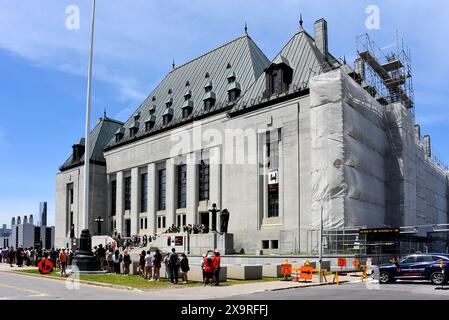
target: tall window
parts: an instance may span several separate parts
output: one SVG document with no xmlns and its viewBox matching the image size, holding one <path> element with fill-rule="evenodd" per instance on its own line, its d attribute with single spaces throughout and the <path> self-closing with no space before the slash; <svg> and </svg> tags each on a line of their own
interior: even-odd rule
<svg viewBox="0 0 449 320">
<path fill-rule="evenodd" d="M 116 180 L 112 181 L 111 182 L 111 204 L 111 216 L 115 216 L 116 214 L 116 205 L 117 189 L 117 185 Z"/>
<path fill-rule="evenodd" d="M 73 204 L 74 202 L 74 190 L 73 183 L 71 183 L 67 185 L 68 193 L 68 202 L 69 204 Z"/>
<path fill-rule="evenodd" d="M 186 187 L 187 177 L 187 166 L 186 164 L 182 164 L 177 167 L 177 175 L 178 195 L 178 208 L 186 208 L 187 196 L 187 191 L 186 193 L 187 185 Z"/>
<path fill-rule="evenodd" d="M 201 201 L 210 199 L 209 198 L 209 170 L 210 168 L 209 164 L 209 160 L 201 160 L 201 162 L 199 165 L 199 200 Z"/>
<path fill-rule="evenodd" d="M 158 186 L 159 190 L 158 195 L 158 210 L 165 210 L 166 208 L 166 169 L 162 169 L 158 171 Z"/>
<path fill-rule="evenodd" d="M 158 216 L 157 219 L 157 224 L 159 229 L 164 228 L 166 228 L 166 217 L 164 216 Z"/>
<path fill-rule="evenodd" d="M 271 74 L 271 93 L 281 93 L 282 89 L 282 84 L 279 70 L 273 70 Z"/>
<path fill-rule="evenodd" d="M 147 194 L 148 196 L 148 177 L 147 173 L 143 173 L 145 174 L 141 174 L 141 193 L 140 197 L 141 201 L 140 206 L 141 212 L 147 212 L 147 207 L 148 199 Z"/>
<path fill-rule="evenodd" d="M 279 184 L 278 180 L 277 180 L 279 176 L 278 172 L 279 168 L 279 143 L 280 131 L 266 132 L 266 154 L 268 174 L 270 175 L 268 181 L 268 185 L 267 214 L 268 218 L 275 217 L 279 217 Z M 276 177 L 273 179 L 271 178 Z"/>
<path fill-rule="evenodd" d="M 126 210 L 130 210 L 131 208 L 131 177 L 127 177 L 126 179 L 125 177 L 125 189 L 124 208 Z"/>
</svg>

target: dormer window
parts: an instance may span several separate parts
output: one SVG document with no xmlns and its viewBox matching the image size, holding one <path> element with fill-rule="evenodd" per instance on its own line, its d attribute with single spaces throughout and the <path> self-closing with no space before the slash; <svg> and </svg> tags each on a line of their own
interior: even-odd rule
<svg viewBox="0 0 449 320">
<path fill-rule="evenodd" d="M 166 107 L 168 108 L 172 106 L 173 102 L 173 98 L 170 97 L 170 99 L 169 97 L 165 103 Z"/>
<path fill-rule="evenodd" d="M 121 128 L 116 131 L 115 135 L 115 139 L 117 143 L 121 141 L 122 140 L 124 136 L 125 130 L 122 126 Z"/>
<path fill-rule="evenodd" d="M 191 99 L 192 95 L 192 91 L 190 90 L 188 90 L 184 96 L 185 101 L 184 102 L 181 108 L 182 108 L 182 115 L 184 119 L 188 118 L 192 113 L 194 104 L 192 100 Z"/>
<path fill-rule="evenodd" d="M 130 132 L 130 137 L 133 138 L 137 135 L 138 132 L 140 127 L 140 123 L 139 121 L 135 121 L 133 125 L 131 126 L 129 130 Z"/>
<path fill-rule="evenodd" d="M 163 123 L 164 125 L 168 125 L 171 121 L 173 117 L 173 109 L 171 107 L 167 107 L 163 114 Z"/>
<path fill-rule="evenodd" d="M 134 116 L 134 120 L 137 121 L 140 119 L 140 112 L 137 112 Z"/>
<path fill-rule="evenodd" d="M 286 58 L 281 55 L 279 55 L 265 71 L 266 75 L 266 89 L 269 95 L 280 94 L 288 91 L 290 85 L 292 81 L 293 70 L 290 66 L 289 62 Z"/>
<path fill-rule="evenodd" d="M 228 97 L 228 103 L 232 103 L 236 101 L 240 95 L 241 91 L 241 89 L 240 82 L 239 84 L 236 80 L 236 76 L 234 72 L 232 72 L 228 77 L 228 85 L 227 89 Z"/>
<path fill-rule="evenodd" d="M 150 114 L 148 118 L 145 122 L 145 131 L 148 132 L 152 130 L 156 121 L 156 117 L 155 115 L 151 113 L 151 111 L 150 110 Z"/>
<path fill-rule="evenodd" d="M 154 115 L 156 111 L 156 105 L 154 104 L 150 107 L 149 112 L 149 114 L 152 115 Z"/>
<path fill-rule="evenodd" d="M 205 111 L 208 111 L 212 109 L 212 108 L 215 104 L 216 99 L 216 95 L 215 92 L 212 91 L 213 86 L 211 81 L 208 81 L 204 88 L 205 88 L 205 94 L 203 99 L 204 103 L 204 107 Z"/>
<path fill-rule="evenodd" d="M 72 159 L 73 162 L 77 162 L 77 161 L 81 160 L 81 159 L 85 152 L 85 142 L 84 138 L 82 138 L 79 143 L 72 146 L 73 150 Z"/>
</svg>

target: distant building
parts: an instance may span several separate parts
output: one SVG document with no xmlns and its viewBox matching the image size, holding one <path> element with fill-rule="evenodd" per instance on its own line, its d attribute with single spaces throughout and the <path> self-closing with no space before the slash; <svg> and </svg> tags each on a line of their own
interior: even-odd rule
<svg viewBox="0 0 449 320">
<path fill-rule="evenodd" d="M 3 224 L 2 228 L 0 230 L 0 248 L 9 247 L 9 243 L 11 234 L 11 229 L 8 229 L 6 224 Z"/>
<path fill-rule="evenodd" d="M 40 226 L 36 226 L 34 223 L 33 215 L 29 215 L 29 220 L 27 216 L 24 216 L 22 221 L 21 217 L 12 218 L 11 225 L 11 230 L 9 240 L 9 246 L 16 248 L 20 247 L 27 248 L 25 247 L 43 248 L 50 249 L 54 247 L 55 239 L 55 227 Z"/>
<path fill-rule="evenodd" d="M 39 221 L 41 226 L 46 226 L 47 224 L 47 202 L 40 202 L 39 209 Z"/>
</svg>

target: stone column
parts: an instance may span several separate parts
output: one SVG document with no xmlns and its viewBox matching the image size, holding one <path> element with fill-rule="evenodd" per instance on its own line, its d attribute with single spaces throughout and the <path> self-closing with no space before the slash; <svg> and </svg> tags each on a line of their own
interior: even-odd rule
<svg viewBox="0 0 449 320">
<path fill-rule="evenodd" d="M 156 181 L 157 177 L 156 163 L 152 163 L 148 165 L 148 195 L 147 197 L 148 201 L 148 216 L 149 222 L 148 229 L 151 236 L 155 235 L 157 230 L 157 197 L 156 199 L 157 191 L 156 189 L 157 185 Z"/>
<path fill-rule="evenodd" d="M 176 207 L 175 203 L 176 199 L 176 168 L 175 163 L 173 159 L 168 159 L 166 162 L 166 216 L 167 228 L 176 223 Z"/>
<path fill-rule="evenodd" d="M 111 180 L 112 180 L 110 175 L 107 175 L 107 184 L 106 211 L 104 219 L 104 223 L 102 226 L 102 233 L 105 234 L 112 234 L 113 230 L 110 229 L 111 225 L 112 218 L 111 213 L 112 208 L 111 207 Z"/>
<path fill-rule="evenodd" d="M 122 171 L 118 172 L 117 171 L 116 178 L 116 227 L 117 233 L 119 233 L 122 238 L 124 234 L 123 231 L 124 231 L 123 227 L 124 207 L 124 175 Z"/>
<path fill-rule="evenodd" d="M 197 153 L 191 153 L 187 159 L 187 224 L 198 224 L 198 200 L 199 196 L 198 193 L 199 189 L 198 162 L 199 157 Z"/>
<path fill-rule="evenodd" d="M 131 236 L 138 235 L 139 231 L 139 218 L 140 206 L 139 199 L 140 197 L 139 168 L 132 168 L 131 171 L 131 208 L 130 212 L 131 224 Z"/>
</svg>

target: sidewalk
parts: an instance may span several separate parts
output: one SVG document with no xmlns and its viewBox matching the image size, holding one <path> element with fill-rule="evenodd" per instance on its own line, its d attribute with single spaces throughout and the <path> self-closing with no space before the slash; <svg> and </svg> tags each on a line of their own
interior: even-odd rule
<svg viewBox="0 0 449 320">
<path fill-rule="evenodd" d="M 216 286 L 210 287 L 211 286 L 190 288 L 173 288 L 160 290 L 156 292 L 148 291 L 144 293 L 149 298 L 164 300 L 200 300 L 223 299 L 234 296 L 246 295 L 270 291 L 288 290 L 298 288 L 304 288 L 323 285 L 332 285 L 332 282 L 319 284 L 318 281 L 318 277 L 314 277 L 314 281 L 306 283 L 302 282 L 297 283 L 292 281 L 281 281 L 261 282 L 242 284 Z M 346 276 L 340 276 L 340 284 L 346 283 L 354 279 L 354 278 Z"/>
</svg>

